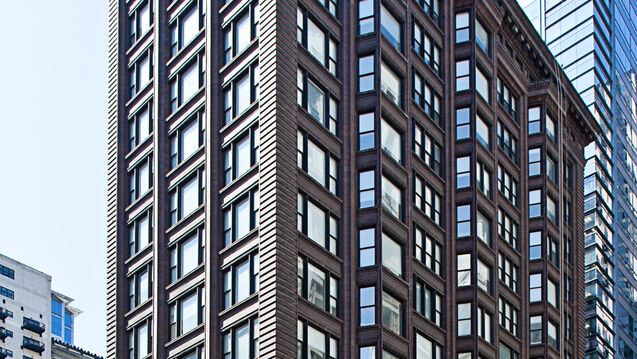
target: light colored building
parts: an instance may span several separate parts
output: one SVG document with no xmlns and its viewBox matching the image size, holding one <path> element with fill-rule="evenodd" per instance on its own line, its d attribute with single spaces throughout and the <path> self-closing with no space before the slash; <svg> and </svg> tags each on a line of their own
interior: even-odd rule
<svg viewBox="0 0 637 359">
<path fill-rule="evenodd" d="M 84 350 L 69 343 L 65 342 L 59 340 L 54 336 L 52 340 L 52 359 L 104 359 L 97 355 Z"/>
<path fill-rule="evenodd" d="M 50 345 L 51 341 L 50 324 L 51 276 L 0 254 L 0 338 L 4 338 L 0 343 L 0 359 L 7 358 L 51 358 L 51 350 Z"/>
</svg>

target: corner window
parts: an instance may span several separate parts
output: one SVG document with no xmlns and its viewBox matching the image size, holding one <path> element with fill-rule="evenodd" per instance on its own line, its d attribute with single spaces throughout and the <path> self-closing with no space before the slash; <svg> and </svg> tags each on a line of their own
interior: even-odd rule
<svg viewBox="0 0 637 359">
<path fill-rule="evenodd" d="M 384 233 L 382 233 L 382 262 L 384 267 L 385 267 L 398 276 L 402 278 L 403 262 L 402 246 L 390 237 Z"/>
<path fill-rule="evenodd" d="M 476 84 L 475 86 L 478 94 L 488 103 L 490 103 L 491 97 L 490 84 L 490 80 L 483 72 L 480 68 L 476 67 L 475 71 L 476 75 Z"/>
<path fill-rule="evenodd" d="M 250 67 L 230 81 L 225 87 L 223 91 L 224 95 L 224 125 L 234 121 L 232 120 L 241 115 L 259 99 L 259 65 L 255 64 Z"/>
<path fill-rule="evenodd" d="M 486 54 L 490 54 L 490 37 L 489 33 L 479 20 L 475 20 L 475 30 L 476 42 L 477 46 L 483 50 Z"/>
<path fill-rule="evenodd" d="M 223 180 L 223 184 L 227 185 L 236 179 L 241 177 L 256 165 L 259 161 L 260 135 L 259 127 L 252 127 L 246 131 L 237 138 L 232 140 L 230 144 L 226 145 L 223 152 L 224 169 Z"/>
<path fill-rule="evenodd" d="M 476 115 L 476 138 L 480 144 L 481 144 L 488 150 L 490 150 L 490 127 L 484 120 L 480 115 Z"/>
<path fill-rule="evenodd" d="M 381 90 L 397 107 L 402 107 L 402 79 L 392 70 L 383 62 L 381 65 Z"/>
<path fill-rule="evenodd" d="M 383 290 L 382 297 L 382 322 L 384 326 L 398 335 L 402 335 L 402 303 L 397 299 L 391 295 L 384 291 Z"/>
<path fill-rule="evenodd" d="M 381 5 L 381 14 L 380 18 L 381 32 L 386 39 L 400 52 L 402 52 L 402 25 L 391 13 L 382 3 Z"/>
<path fill-rule="evenodd" d="M 223 269 L 223 308 L 226 309 L 249 298 L 253 294 L 258 292 L 259 288 L 259 272 L 260 268 L 259 257 L 258 253 L 253 253 L 235 262 Z"/>
<path fill-rule="evenodd" d="M 391 214 L 398 219 L 402 220 L 402 190 L 384 176 L 382 176 L 382 206 Z"/>
<path fill-rule="evenodd" d="M 476 229 L 478 238 L 489 247 L 491 244 L 491 232 L 490 221 L 479 209 L 477 212 Z"/>
<path fill-rule="evenodd" d="M 258 189 L 254 189 L 244 195 L 226 207 L 223 211 L 223 228 L 224 248 L 235 242 L 240 240 L 257 228 L 259 224 L 260 194 Z"/>
<path fill-rule="evenodd" d="M 492 286 L 491 281 L 491 268 L 481 260 L 479 258 L 477 261 L 477 273 L 478 287 L 488 293 L 491 293 Z"/>
<path fill-rule="evenodd" d="M 547 211 L 546 215 L 549 220 L 555 224 L 557 224 L 557 206 L 555 200 L 549 196 L 547 196 L 546 199 L 547 207 Z"/>
</svg>

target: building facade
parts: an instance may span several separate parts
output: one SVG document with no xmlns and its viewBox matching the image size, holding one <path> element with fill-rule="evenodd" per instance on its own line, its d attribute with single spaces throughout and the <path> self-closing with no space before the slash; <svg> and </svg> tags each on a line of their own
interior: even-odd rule
<svg viewBox="0 0 637 359">
<path fill-rule="evenodd" d="M 52 338 L 64 343 L 71 345 L 74 345 L 74 322 L 76 316 L 82 313 L 79 309 L 75 308 L 70 305 L 74 300 L 71 298 L 58 292 L 52 291 L 51 294 L 51 332 Z"/>
<path fill-rule="evenodd" d="M 637 125 L 634 46 L 637 27 L 633 20 L 637 10 L 635 2 L 620 0 L 611 2 L 587 0 L 569 1 L 554 1 L 535 0 L 520 2 L 564 70 L 603 129 L 604 136 L 587 148 L 588 161 L 585 172 L 586 236 L 587 353 L 590 358 L 616 357 L 630 359 L 637 357 L 637 341 L 635 337 L 637 312 L 634 304 L 637 299 L 637 275 L 633 268 L 637 252 L 635 241 L 637 219 L 635 162 L 637 158 L 637 144 L 635 137 Z"/>
<path fill-rule="evenodd" d="M 602 131 L 516 2 L 419 0 L 415 1 L 261 0 L 110 0 L 109 155 L 107 358 L 421 358 L 580 358 L 584 356 L 584 147 Z"/>
<path fill-rule="evenodd" d="M 50 307 L 51 295 L 51 280 L 50 276 L 5 256 L 0 253 L 0 358 L 51 358 L 51 334 L 50 329 L 51 311 Z"/>
</svg>

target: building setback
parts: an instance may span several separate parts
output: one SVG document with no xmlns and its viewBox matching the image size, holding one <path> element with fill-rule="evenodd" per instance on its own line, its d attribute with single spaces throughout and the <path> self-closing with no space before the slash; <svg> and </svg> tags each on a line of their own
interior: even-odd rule
<svg viewBox="0 0 637 359">
<path fill-rule="evenodd" d="M 583 195 L 584 146 L 595 139 L 601 129 L 515 1 L 373 1 L 301 0 L 297 1 L 110 0 L 109 157 L 107 357 L 112 358 L 407 358 L 580 358 L 584 356 L 584 211 Z"/>
</svg>

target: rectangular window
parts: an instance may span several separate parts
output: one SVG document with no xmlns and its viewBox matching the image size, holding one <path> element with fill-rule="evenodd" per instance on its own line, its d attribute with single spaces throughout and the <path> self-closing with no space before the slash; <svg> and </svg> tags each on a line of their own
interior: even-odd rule
<svg viewBox="0 0 637 359">
<path fill-rule="evenodd" d="M 170 190 L 170 223 L 172 226 L 198 209 L 205 202 L 205 170 L 199 168 L 193 175 L 177 184 L 174 188 Z"/>
<path fill-rule="evenodd" d="M 192 330 L 204 322 L 204 308 L 205 302 L 204 288 L 200 288 L 178 299 L 171 304 L 169 304 L 169 317 L 170 339 L 175 339 Z"/>
<path fill-rule="evenodd" d="M 470 37 L 470 29 L 469 12 L 455 13 L 455 33 L 456 43 L 461 43 L 469 41 Z"/>
<path fill-rule="evenodd" d="M 359 289 L 359 310 L 360 326 L 367 326 L 375 324 L 375 287 L 363 287 Z"/>
<path fill-rule="evenodd" d="M 441 176 L 442 175 L 441 156 L 441 145 L 435 141 L 431 135 L 426 132 L 421 126 L 415 123 L 414 126 L 414 151 L 418 157 L 422 159 L 429 168 L 435 173 Z"/>
<path fill-rule="evenodd" d="M 541 216 L 541 211 L 542 213 L 541 206 L 541 190 L 532 190 L 530 191 L 529 192 L 529 218 L 533 218 Z"/>
<path fill-rule="evenodd" d="M 384 176 L 382 176 L 382 184 L 381 182 L 382 190 L 382 205 L 387 211 L 398 219 L 402 220 L 402 190 L 397 187 L 394 183 L 389 180 Z"/>
<path fill-rule="evenodd" d="M 129 290 L 128 294 L 129 302 L 129 310 L 130 310 L 146 302 L 152 295 L 152 266 L 147 265 L 133 274 L 128 278 Z"/>
<path fill-rule="evenodd" d="M 130 258 L 132 256 L 148 246 L 152 240 L 153 234 L 152 211 L 149 210 L 144 212 L 133 220 L 128 226 L 129 230 L 129 247 L 128 254 Z"/>
<path fill-rule="evenodd" d="M 358 114 L 358 122 L 359 144 L 359 151 L 371 149 L 375 148 L 375 116 L 373 112 L 368 113 Z"/>
<path fill-rule="evenodd" d="M 529 299 L 530 303 L 537 302 L 542 300 L 542 273 L 536 274 L 530 274 L 529 279 L 529 287 L 530 291 L 529 294 Z"/>
<path fill-rule="evenodd" d="M 129 16 L 129 47 L 131 46 L 147 32 L 153 22 L 153 14 L 152 5 L 150 0 L 143 2 L 137 6 L 131 12 Z"/>
<path fill-rule="evenodd" d="M 540 132 L 541 128 L 541 111 L 540 107 L 530 107 L 528 110 L 528 133 L 531 134 L 535 134 Z"/>
<path fill-rule="evenodd" d="M 489 33 L 479 20 L 476 19 L 475 24 L 475 37 L 476 45 L 484 51 L 488 56 L 490 53 L 490 35 Z"/>
<path fill-rule="evenodd" d="M 260 73 L 258 64 L 254 64 L 230 81 L 223 89 L 224 97 L 224 125 L 227 125 L 237 117 L 242 115 L 258 101 L 259 97 L 259 81 Z"/>
<path fill-rule="evenodd" d="M 490 127 L 483 119 L 480 115 L 476 115 L 476 138 L 480 144 L 481 144 L 488 150 L 490 150 Z"/>
<path fill-rule="evenodd" d="M 555 122 L 551 116 L 547 113 L 545 117 L 546 127 L 545 125 L 546 131 L 546 136 L 555 142 L 556 126 Z"/>
<path fill-rule="evenodd" d="M 206 116 L 205 111 L 200 111 L 195 114 L 183 125 L 182 125 L 169 134 L 170 142 L 170 168 L 172 169 L 177 167 L 181 163 L 193 155 L 205 143 L 205 136 Z"/>
<path fill-rule="evenodd" d="M 129 151 L 133 149 L 150 136 L 153 126 L 153 117 L 152 102 L 146 104 L 132 116 L 129 120 Z"/>
<path fill-rule="evenodd" d="M 559 268 L 560 265 L 559 260 L 559 245 L 558 240 L 552 237 L 548 237 L 547 244 L 547 256 L 550 261 L 557 267 Z"/>
<path fill-rule="evenodd" d="M 415 53 L 419 55 L 424 61 L 436 74 L 440 75 L 440 56 L 441 50 L 439 45 L 435 42 L 430 34 L 426 32 L 422 26 L 418 22 L 414 21 L 413 46 Z"/>
<path fill-rule="evenodd" d="M 363 35 L 368 34 L 374 32 L 374 0 L 358 0 L 358 23 L 359 35 Z"/>
<path fill-rule="evenodd" d="M 471 254 L 458 254 L 457 257 L 457 287 L 467 286 L 471 285 Z"/>
<path fill-rule="evenodd" d="M 306 110 L 308 114 L 336 136 L 337 130 L 338 108 L 338 101 L 329 92 L 318 85 L 309 77 L 307 73 L 299 68 L 297 72 L 297 104 Z"/>
<path fill-rule="evenodd" d="M 471 129 L 470 125 L 471 121 L 471 117 L 470 108 L 462 108 L 456 109 L 456 141 L 460 140 L 467 139 L 471 137 Z"/>
<path fill-rule="evenodd" d="M 246 10 L 234 17 L 227 26 L 223 29 L 224 63 L 228 63 L 239 54 L 243 53 L 246 48 L 258 37 L 259 15 L 258 5 L 250 5 L 245 7 Z"/>
<path fill-rule="evenodd" d="M 359 173 L 359 208 L 367 208 L 375 206 L 375 170 L 365 171 Z"/>
<path fill-rule="evenodd" d="M 251 359 L 258 358 L 259 354 L 259 339 L 258 335 L 259 331 L 259 322 L 257 317 L 253 317 L 242 323 L 222 333 L 222 350 L 224 359 Z"/>
<path fill-rule="evenodd" d="M 398 108 L 402 107 L 402 79 L 382 61 L 381 66 L 381 90 Z"/>
<path fill-rule="evenodd" d="M 170 25 L 170 39 L 171 57 L 174 57 L 178 52 L 192 41 L 199 33 L 205 23 L 205 4 L 200 4 L 198 0 L 181 12 Z"/>
<path fill-rule="evenodd" d="M 490 294 L 492 289 L 491 278 L 491 268 L 481 260 L 479 258 L 477 261 L 477 273 L 478 287 Z"/>
<path fill-rule="evenodd" d="M 470 65 L 469 67 L 470 61 L 468 60 L 462 60 L 456 61 L 455 72 L 455 76 L 456 92 L 459 92 L 469 90 L 470 86 Z"/>
<path fill-rule="evenodd" d="M 517 284 L 518 280 L 517 278 L 518 272 L 518 268 L 513 262 L 503 254 L 501 252 L 498 257 L 498 265 L 499 279 L 510 289 L 517 294 Z"/>
<path fill-rule="evenodd" d="M 177 109 L 193 97 L 205 83 L 205 73 L 206 67 L 205 54 L 202 53 L 194 57 L 194 59 L 169 80 L 170 86 L 170 113 L 174 113 Z"/>
<path fill-rule="evenodd" d="M 129 68 L 129 97 L 132 98 L 149 84 L 153 76 L 153 70 L 152 49 L 150 49 L 137 58 Z"/>
<path fill-rule="evenodd" d="M 241 177 L 259 163 L 260 134 L 259 127 L 252 127 L 239 136 L 230 143 L 226 145 L 223 151 L 224 169 L 223 182 L 226 186 L 236 179 Z"/>
<path fill-rule="evenodd" d="M 15 272 L 14 270 L 10 268 L 0 264 L 0 274 L 11 279 L 15 279 Z"/>
<path fill-rule="evenodd" d="M 305 257 L 298 256 L 298 281 L 297 286 L 298 294 L 320 308 L 326 310 L 336 317 L 338 305 L 338 279 L 331 274 L 314 265 Z"/>
<path fill-rule="evenodd" d="M 299 7 L 297 10 L 297 41 L 306 48 L 311 55 L 333 75 L 336 76 L 337 52 L 338 45 L 333 37 L 313 21 L 308 11 Z"/>
<path fill-rule="evenodd" d="M 557 206 L 555 200 L 549 196 L 546 197 L 547 207 L 547 213 L 546 215 L 549 220 L 554 223 L 557 224 Z"/>
<path fill-rule="evenodd" d="M 517 249 L 517 236 L 518 226 L 503 210 L 499 208 L 498 211 L 498 233 L 503 240 L 510 245 L 515 249 Z"/>
<path fill-rule="evenodd" d="M 539 148 L 528 149 L 528 173 L 529 177 L 541 174 L 541 149 Z"/>
<path fill-rule="evenodd" d="M 14 299 L 15 297 L 15 292 L 12 290 L 2 286 L 0 286 L 0 295 L 4 296 L 10 299 Z"/>
<path fill-rule="evenodd" d="M 414 205 L 436 224 L 440 226 L 441 222 L 442 194 L 441 196 L 430 184 L 425 182 L 417 173 L 414 177 Z"/>
<path fill-rule="evenodd" d="M 233 243 L 242 239 L 252 232 L 257 228 L 259 224 L 260 194 L 258 189 L 253 189 L 236 200 L 232 203 L 226 206 L 223 211 L 223 226 L 224 248 Z"/>
<path fill-rule="evenodd" d="M 480 68 L 476 67 L 475 71 L 476 75 L 476 82 L 475 86 L 478 94 L 488 103 L 490 103 L 491 96 L 490 87 L 490 80 L 483 72 Z"/>
<path fill-rule="evenodd" d="M 368 228 L 359 230 L 359 267 L 363 268 L 364 267 L 374 266 L 376 262 L 375 257 L 375 228 Z"/>
<path fill-rule="evenodd" d="M 557 285 L 550 279 L 548 279 L 546 283 L 547 283 L 547 302 L 554 307 L 559 308 L 558 301 L 558 292 Z"/>
<path fill-rule="evenodd" d="M 442 346 L 435 342 L 420 334 L 421 333 L 416 333 L 416 359 L 441 359 L 443 356 L 443 350 Z"/>
<path fill-rule="evenodd" d="M 506 128 L 502 123 L 503 122 L 498 122 L 497 129 L 497 143 L 500 148 L 505 154 L 513 163 L 517 164 L 517 141 Z"/>
<path fill-rule="evenodd" d="M 384 291 L 383 290 L 382 303 L 382 322 L 384 326 L 398 335 L 402 335 L 402 303 L 397 299 L 391 295 Z"/>
<path fill-rule="evenodd" d="M 425 284 L 426 282 L 417 277 L 415 280 L 415 299 L 414 304 L 416 311 L 435 324 L 440 327 L 442 322 L 442 295 L 438 293 L 435 289 Z"/>
<path fill-rule="evenodd" d="M 542 259 L 542 232 L 540 231 L 529 232 L 529 259 L 531 260 Z"/>
<path fill-rule="evenodd" d="M 456 188 L 462 188 L 469 187 L 471 180 L 470 181 L 471 175 L 471 160 L 469 155 L 464 157 L 456 157 Z"/>
<path fill-rule="evenodd" d="M 471 320 L 472 312 L 471 303 L 459 303 L 457 306 L 457 336 L 469 336 L 472 334 L 471 325 Z"/>
<path fill-rule="evenodd" d="M 439 13 L 440 9 L 439 0 L 414 0 L 432 20 L 438 25 L 440 25 Z"/>
<path fill-rule="evenodd" d="M 375 88 L 375 82 L 374 55 L 369 55 L 367 56 L 359 57 L 358 64 L 358 73 L 359 93 L 370 91 L 373 91 Z M 363 0 L 368 1 L 372 4 L 372 0 Z"/>
<path fill-rule="evenodd" d="M 530 341 L 530 345 L 542 344 L 543 339 L 542 338 L 542 332 L 543 320 L 541 315 L 539 316 L 530 316 L 530 328 L 529 333 Z"/>
<path fill-rule="evenodd" d="M 492 315 L 487 312 L 482 308 L 478 307 L 477 325 L 478 329 L 478 336 L 486 341 L 486 342 L 491 343 L 492 341 Z"/>
<path fill-rule="evenodd" d="M 487 198 L 491 198 L 491 172 L 487 168 L 487 167 L 480 162 L 477 162 L 476 165 L 477 179 L 476 183 L 478 188 Z"/>
<path fill-rule="evenodd" d="M 414 229 L 415 245 L 415 256 L 417 260 L 421 262 L 429 269 L 437 275 L 441 275 L 442 265 L 442 246 L 428 234 L 416 226 Z"/>
<path fill-rule="evenodd" d="M 386 39 L 400 52 L 402 52 L 402 25 L 391 13 L 383 4 L 381 4 L 380 21 L 381 32 Z"/>
<path fill-rule="evenodd" d="M 151 330 L 152 323 L 148 320 L 137 326 L 130 331 L 128 337 L 128 358 L 133 359 L 142 359 L 146 357 L 151 353 L 152 349 L 152 328 Z"/>
<path fill-rule="evenodd" d="M 502 359 L 519 359 L 519 357 L 518 353 L 514 351 L 503 343 L 499 343 L 499 358 Z"/>
<path fill-rule="evenodd" d="M 297 133 L 297 164 L 302 170 L 306 171 L 309 176 L 328 189 L 332 194 L 336 194 L 337 186 L 338 160 L 327 151 L 310 139 L 308 134 L 299 130 Z"/>
<path fill-rule="evenodd" d="M 259 291 L 259 275 L 260 265 L 258 253 L 253 253 L 234 262 L 222 270 L 223 276 L 223 308 L 226 309 L 245 300 Z"/>
<path fill-rule="evenodd" d="M 558 184 L 557 173 L 557 166 L 555 161 L 551 156 L 547 155 L 546 158 L 546 172 L 547 176 L 554 184 Z"/>
<path fill-rule="evenodd" d="M 129 203 L 133 203 L 138 199 L 146 194 L 151 188 L 153 184 L 152 156 L 148 156 L 137 163 L 129 172 Z"/>
<path fill-rule="evenodd" d="M 204 263 L 205 253 L 205 228 L 198 228 L 192 233 L 188 234 L 185 238 L 180 240 L 177 244 L 170 248 L 170 283 L 174 282 L 178 279 L 190 273 Z"/>
<path fill-rule="evenodd" d="M 518 331 L 518 310 L 511 304 L 506 300 L 500 297 L 498 302 L 499 312 L 499 324 L 503 327 L 514 336 L 517 337 Z"/>
<path fill-rule="evenodd" d="M 359 359 L 376 359 L 375 351 L 375 347 L 373 346 L 368 346 L 364 347 L 360 347 L 359 350 Z"/>
<path fill-rule="evenodd" d="M 414 70 L 413 76 L 414 80 L 413 101 L 422 109 L 424 113 L 432 119 L 434 123 L 440 126 L 442 125 L 440 115 L 440 106 L 441 100 L 440 96 L 426 80 L 419 73 Z"/>
<path fill-rule="evenodd" d="M 382 263 L 384 267 L 385 267 L 398 276 L 402 278 L 403 261 L 402 246 L 394 240 L 389 236 L 382 232 Z"/>
<path fill-rule="evenodd" d="M 483 215 L 481 211 L 477 211 L 476 230 L 478 239 L 479 239 L 488 246 L 491 246 L 491 240 L 492 236 L 491 235 L 491 231 L 490 220 L 484 215 Z"/>
<path fill-rule="evenodd" d="M 316 204 L 305 195 L 298 193 L 297 228 L 310 239 L 333 254 L 337 256 L 338 228 L 338 220 L 335 216 Z"/>
<path fill-rule="evenodd" d="M 457 231 L 456 236 L 457 238 L 466 237 L 471 235 L 471 205 L 458 205 L 457 208 L 457 217 L 456 215 Z"/>
<path fill-rule="evenodd" d="M 392 126 L 383 118 L 381 120 L 381 145 L 383 150 L 395 160 L 399 163 L 402 163 L 402 135 Z"/>
<path fill-rule="evenodd" d="M 506 111 L 513 119 L 517 120 L 517 101 L 516 97 L 503 80 L 498 77 L 497 82 L 497 101 Z"/>
<path fill-rule="evenodd" d="M 338 356 L 338 340 L 319 329 L 318 329 L 304 321 L 298 319 L 297 324 L 297 359 L 313 359 L 317 358 L 330 359 L 336 359 Z"/>
<path fill-rule="evenodd" d="M 498 189 L 504 196 L 507 199 L 515 206 L 517 206 L 517 192 L 518 186 L 517 182 L 513 179 L 512 175 L 500 165 L 498 167 Z"/>
<path fill-rule="evenodd" d="M 555 349 L 559 351 L 558 327 L 550 321 L 548 321 L 547 328 L 547 341 L 549 345 L 550 346 Z"/>
</svg>

